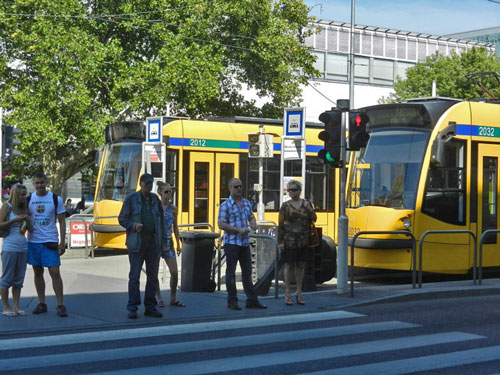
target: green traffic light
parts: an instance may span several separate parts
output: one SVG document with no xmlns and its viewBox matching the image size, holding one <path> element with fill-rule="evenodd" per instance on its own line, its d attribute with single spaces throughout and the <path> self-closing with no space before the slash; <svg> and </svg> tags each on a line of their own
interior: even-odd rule
<svg viewBox="0 0 500 375">
<path fill-rule="evenodd" d="M 325 158 L 328 162 L 332 163 L 336 162 L 335 158 L 333 158 L 330 152 L 327 152 L 325 156 Z"/>
</svg>

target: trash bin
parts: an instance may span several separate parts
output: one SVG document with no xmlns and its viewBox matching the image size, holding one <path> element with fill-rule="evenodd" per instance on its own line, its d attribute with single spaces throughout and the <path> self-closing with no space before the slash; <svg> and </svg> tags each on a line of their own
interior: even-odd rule
<svg viewBox="0 0 500 375">
<path fill-rule="evenodd" d="M 180 231 L 180 237 L 183 244 L 182 250 L 181 271 L 181 290 L 188 292 L 206 292 L 210 291 L 210 279 L 215 240 L 219 236 L 215 233 L 202 231 Z"/>
</svg>

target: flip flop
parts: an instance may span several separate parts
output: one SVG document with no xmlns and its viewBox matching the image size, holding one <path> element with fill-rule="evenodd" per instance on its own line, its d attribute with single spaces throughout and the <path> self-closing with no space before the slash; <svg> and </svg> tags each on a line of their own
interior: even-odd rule
<svg viewBox="0 0 500 375">
<path fill-rule="evenodd" d="M 187 306 L 179 301 L 174 301 L 176 302 L 171 302 L 170 305 L 173 306 L 181 307 L 185 307 Z"/>
<path fill-rule="evenodd" d="M 16 315 L 21 316 L 26 316 L 27 314 L 27 312 L 23 310 L 18 310 L 20 311 L 16 311 Z"/>
<path fill-rule="evenodd" d="M 17 316 L 17 313 L 14 311 L 6 311 L 1 313 L 2 315 L 12 317 Z"/>
</svg>

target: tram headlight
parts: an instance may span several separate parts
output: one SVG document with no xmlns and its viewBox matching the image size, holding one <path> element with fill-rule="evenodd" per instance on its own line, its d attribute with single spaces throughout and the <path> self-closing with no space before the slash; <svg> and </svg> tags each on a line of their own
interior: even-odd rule
<svg viewBox="0 0 500 375">
<path fill-rule="evenodd" d="M 400 218 L 401 223 L 402 221 L 403 226 L 405 229 L 409 229 L 411 226 L 411 220 L 410 216 L 408 216 Z"/>
</svg>

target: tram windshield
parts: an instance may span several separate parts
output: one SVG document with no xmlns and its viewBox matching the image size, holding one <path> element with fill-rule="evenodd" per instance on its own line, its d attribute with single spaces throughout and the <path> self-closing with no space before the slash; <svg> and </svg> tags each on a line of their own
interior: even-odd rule
<svg viewBox="0 0 500 375">
<path fill-rule="evenodd" d="M 430 133 L 428 129 L 414 129 L 388 128 L 374 130 L 370 135 L 370 139 L 366 148 L 358 152 L 353 163 L 353 171 L 349 186 L 350 190 L 348 207 L 355 208 L 365 206 L 380 206 L 404 209 L 415 209 L 415 203 L 417 186 L 426 147 Z"/>
<path fill-rule="evenodd" d="M 107 144 L 103 154 L 105 158 L 99 183 L 97 201 L 106 200 L 124 201 L 125 197 L 130 193 L 136 191 L 137 183 L 139 176 L 141 166 L 142 152 L 142 147 L 140 142 L 128 141 Z"/>
</svg>

